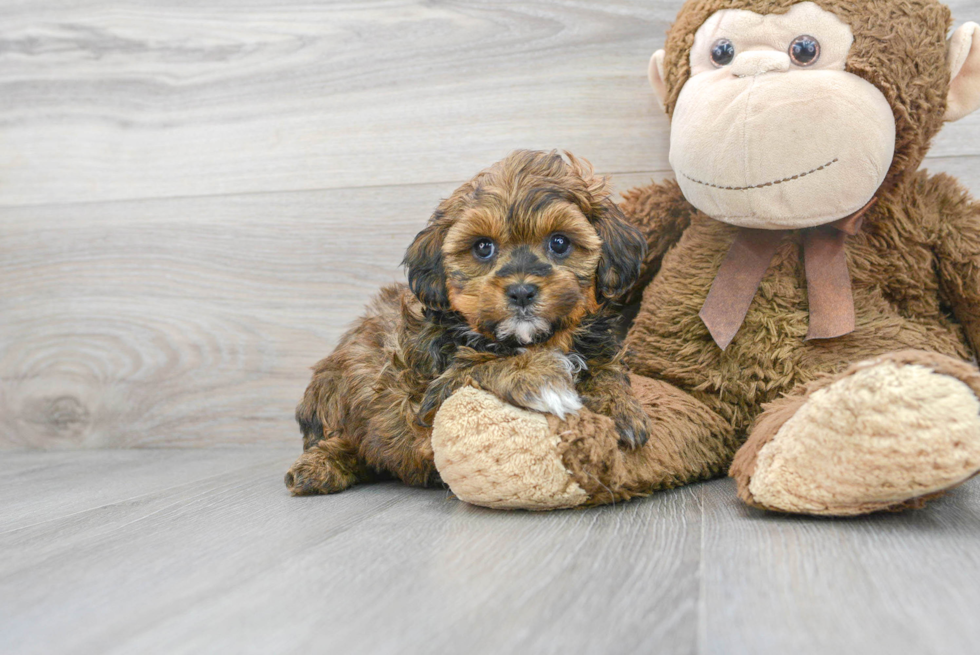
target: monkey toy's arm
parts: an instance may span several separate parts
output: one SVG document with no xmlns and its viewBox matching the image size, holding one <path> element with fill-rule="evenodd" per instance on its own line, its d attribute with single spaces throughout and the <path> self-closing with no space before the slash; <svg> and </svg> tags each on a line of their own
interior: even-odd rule
<svg viewBox="0 0 980 655">
<path fill-rule="evenodd" d="M 967 192 L 957 185 L 944 185 L 954 187 L 941 198 L 939 222 L 936 232 L 934 247 L 938 260 L 938 269 L 942 293 L 953 309 L 955 316 L 963 327 L 974 355 L 980 357 L 980 203 L 972 199 Z M 937 176 L 933 181 L 938 181 L 945 176 Z"/>
<path fill-rule="evenodd" d="M 689 226 L 692 216 L 698 211 L 686 201 L 677 183 L 673 180 L 666 180 L 661 183 L 653 182 L 649 185 L 632 189 L 624 194 L 624 199 L 620 206 L 627 218 L 639 229 L 646 239 L 648 250 L 641 267 L 640 276 L 627 297 L 623 299 L 626 305 L 640 300 L 643 290 L 657 273 L 663 257 L 670 248 L 678 242 L 683 232 Z"/>
</svg>

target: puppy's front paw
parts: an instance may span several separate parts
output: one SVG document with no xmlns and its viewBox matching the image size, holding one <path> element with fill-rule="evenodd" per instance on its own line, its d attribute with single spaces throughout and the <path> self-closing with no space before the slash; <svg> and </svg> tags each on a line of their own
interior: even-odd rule
<svg viewBox="0 0 980 655">
<path fill-rule="evenodd" d="M 555 350 L 539 350 L 526 353 L 506 361 L 506 365 L 495 370 L 493 375 L 479 378 L 477 386 L 493 393 L 510 404 L 540 412 L 553 414 L 563 419 L 566 415 L 574 413 L 584 406 L 575 388 L 575 378 L 581 366 L 578 359 Z"/>
<path fill-rule="evenodd" d="M 535 392 L 528 393 L 521 404 L 527 408 L 546 413 L 551 413 L 562 419 L 568 414 L 575 414 L 583 407 L 581 399 L 572 387 L 548 385 L 543 386 Z"/>
<path fill-rule="evenodd" d="M 635 405 L 615 412 L 612 415 L 619 437 L 620 444 L 628 448 L 637 448 L 643 446 L 649 439 L 652 428 L 650 418 L 637 402 Z"/>
</svg>

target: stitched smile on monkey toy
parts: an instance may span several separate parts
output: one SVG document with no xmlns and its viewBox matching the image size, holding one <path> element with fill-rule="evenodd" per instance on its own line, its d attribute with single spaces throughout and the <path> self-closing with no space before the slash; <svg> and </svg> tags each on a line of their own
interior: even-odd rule
<svg viewBox="0 0 980 655">
<path fill-rule="evenodd" d="M 809 171 L 788 177 L 763 183 L 738 187 L 730 186 L 724 186 L 698 180 L 689 176 L 684 175 L 687 179 L 701 185 L 724 190 L 742 191 L 763 188 L 797 180 L 823 170 L 838 162 L 840 159 L 835 159 Z"/>
</svg>

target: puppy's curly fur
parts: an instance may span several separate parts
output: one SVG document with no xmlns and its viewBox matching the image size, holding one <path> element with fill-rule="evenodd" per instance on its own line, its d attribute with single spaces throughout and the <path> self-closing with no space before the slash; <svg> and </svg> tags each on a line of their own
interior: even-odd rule
<svg viewBox="0 0 980 655">
<path fill-rule="evenodd" d="M 613 202 L 605 179 L 594 175 L 590 164 L 567 153 L 567 161 L 557 152 L 518 151 L 468 181 L 441 204 L 405 254 L 409 285 L 393 285 L 382 290 L 356 325 L 343 336 L 334 353 L 316 365 L 313 378 L 295 414 L 303 434 L 304 452 L 286 475 L 286 485 L 295 495 L 339 492 L 360 481 L 394 476 L 411 485 L 438 483 L 430 442 L 431 422 L 441 403 L 464 384 L 482 388 L 517 406 L 562 416 L 584 407 L 614 417 L 623 444 L 631 448 L 646 442 L 650 421 L 631 392 L 614 313 L 607 307 L 637 280 L 646 242 Z"/>
</svg>

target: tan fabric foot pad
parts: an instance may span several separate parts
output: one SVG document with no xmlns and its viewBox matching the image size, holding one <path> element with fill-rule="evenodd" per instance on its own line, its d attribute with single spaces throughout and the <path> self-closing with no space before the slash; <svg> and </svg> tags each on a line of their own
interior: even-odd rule
<svg viewBox="0 0 980 655">
<path fill-rule="evenodd" d="M 938 372 L 943 366 L 904 362 L 909 357 L 891 356 L 854 366 L 845 376 L 801 398 L 788 399 L 790 407 L 796 401 L 795 411 L 757 452 L 750 476 L 740 480 L 740 495 L 754 505 L 794 513 L 838 515 L 855 515 L 897 507 L 958 485 L 980 471 L 980 404 L 973 388 L 977 383 L 975 371 L 959 363 L 949 375 Z M 732 476 L 741 477 L 736 469 L 745 464 L 737 459 Z M 766 429 L 764 415 L 755 429 Z"/>
<path fill-rule="evenodd" d="M 436 466 L 442 479 L 457 497 L 468 503 L 499 509 L 536 509 L 545 510 L 578 506 L 586 502 L 590 496 L 574 480 L 563 464 L 558 448 L 560 440 L 554 433 L 545 415 L 511 406 L 489 393 L 468 386 L 458 391 L 443 404 L 434 420 L 432 439 Z"/>
</svg>

